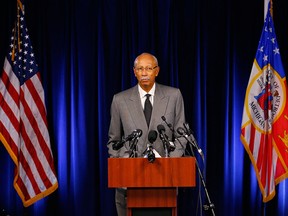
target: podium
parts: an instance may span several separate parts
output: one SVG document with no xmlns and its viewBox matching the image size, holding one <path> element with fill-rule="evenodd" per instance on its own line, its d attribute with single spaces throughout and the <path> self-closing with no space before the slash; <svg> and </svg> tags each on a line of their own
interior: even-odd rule
<svg viewBox="0 0 288 216">
<path fill-rule="evenodd" d="M 128 216 L 132 216 L 135 210 L 144 209 L 171 209 L 171 214 L 168 215 L 177 216 L 177 187 L 195 187 L 195 157 L 180 157 L 178 158 L 156 158 L 154 162 L 150 163 L 147 158 L 108 158 L 108 188 L 116 188 L 127 187 L 127 212 Z"/>
</svg>

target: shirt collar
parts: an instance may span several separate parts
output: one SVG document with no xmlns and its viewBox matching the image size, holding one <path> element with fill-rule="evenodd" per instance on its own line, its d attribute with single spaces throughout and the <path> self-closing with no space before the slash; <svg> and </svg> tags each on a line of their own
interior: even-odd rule
<svg viewBox="0 0 288 216">
<path fill-rule="evenodd" d="M 138 89 L 140 96 L 140 98 L 144 98 L 146 94 L 150 94 L 152 96 L 156 95 L 155 94 L 155 89 L 156 83 L 154 83 L 151 89 L 148 93 L 141 88 L 139 84 L 138 85 Z"/>
</svg>

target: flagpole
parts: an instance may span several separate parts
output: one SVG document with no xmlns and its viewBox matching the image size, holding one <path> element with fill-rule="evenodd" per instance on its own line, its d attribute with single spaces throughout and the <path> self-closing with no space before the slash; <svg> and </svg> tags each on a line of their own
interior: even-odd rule
<svg viewBox="0 0 288 216">
<path fill-rule="evenodd" d="M 270 11 L 269 11 L 271 15 L 271 16 L 273 20 L 273 4 L 272 0 L 264 0 L 264 20 L 265 22 L 267 11 L 268 13 L 268 7 L 270 1 Z M 266 206 L 267 208 L 266 202 L 262 202 L 262 214 L 260 215 L 265 216 L 266 216 Z"/>
<path fill-rule="evenodd" d="M 270 9 L 270 12 L 273 19 L 273 1 L 271 0 L 264 0 L 264 20 L 265 20 L 268 8 L 269 1 L 271 5 Z"/>
<path fill-rule="evenodd" d="M 271 7 L 270 8 L 271 17 L 273 18 L 273 4 L 272 0 L 270 0 Z"/>
</svg>

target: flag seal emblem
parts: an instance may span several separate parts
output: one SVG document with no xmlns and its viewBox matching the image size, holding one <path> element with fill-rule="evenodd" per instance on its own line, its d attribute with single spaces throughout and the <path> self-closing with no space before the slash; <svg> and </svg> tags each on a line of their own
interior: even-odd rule
<svg viewBox="0 0 288 216">
<path fill-rule="evenodd" d="M 247 112 L 255 127 L 258 130 L 262 133 L 271 133 L 272 125 L 281 115 L 285 105 L 285 100 L 282 99 L 286 97 L 285 96 L 283 91 L 285 85 L 278 73 L 270 66 L 263 68 L 263 72 L 256 74 L 248 89 L 250 89 L 247 100 L 246 106 Z"/>
</svg>

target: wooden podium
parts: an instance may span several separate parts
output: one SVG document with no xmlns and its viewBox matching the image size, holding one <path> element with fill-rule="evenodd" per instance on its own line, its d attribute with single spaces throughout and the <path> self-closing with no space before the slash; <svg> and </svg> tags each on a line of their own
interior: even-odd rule
<svg viewBox="0 0 288 216">
<path fill-rule="evenodd" d="M 149 163 L 148 158 L 108 158 L 108 188 L 116 188 L 127 187 L 127 209 L 128 216 L 132 216 L 133 209 L 138 208 L 170 208 L 172 211 L 172 216 L 177 216 L 177 187 L 195 187 L 195 157 L 181 157 L 179 158 L 156 158 L 153 163 Z"/>
</svg>

